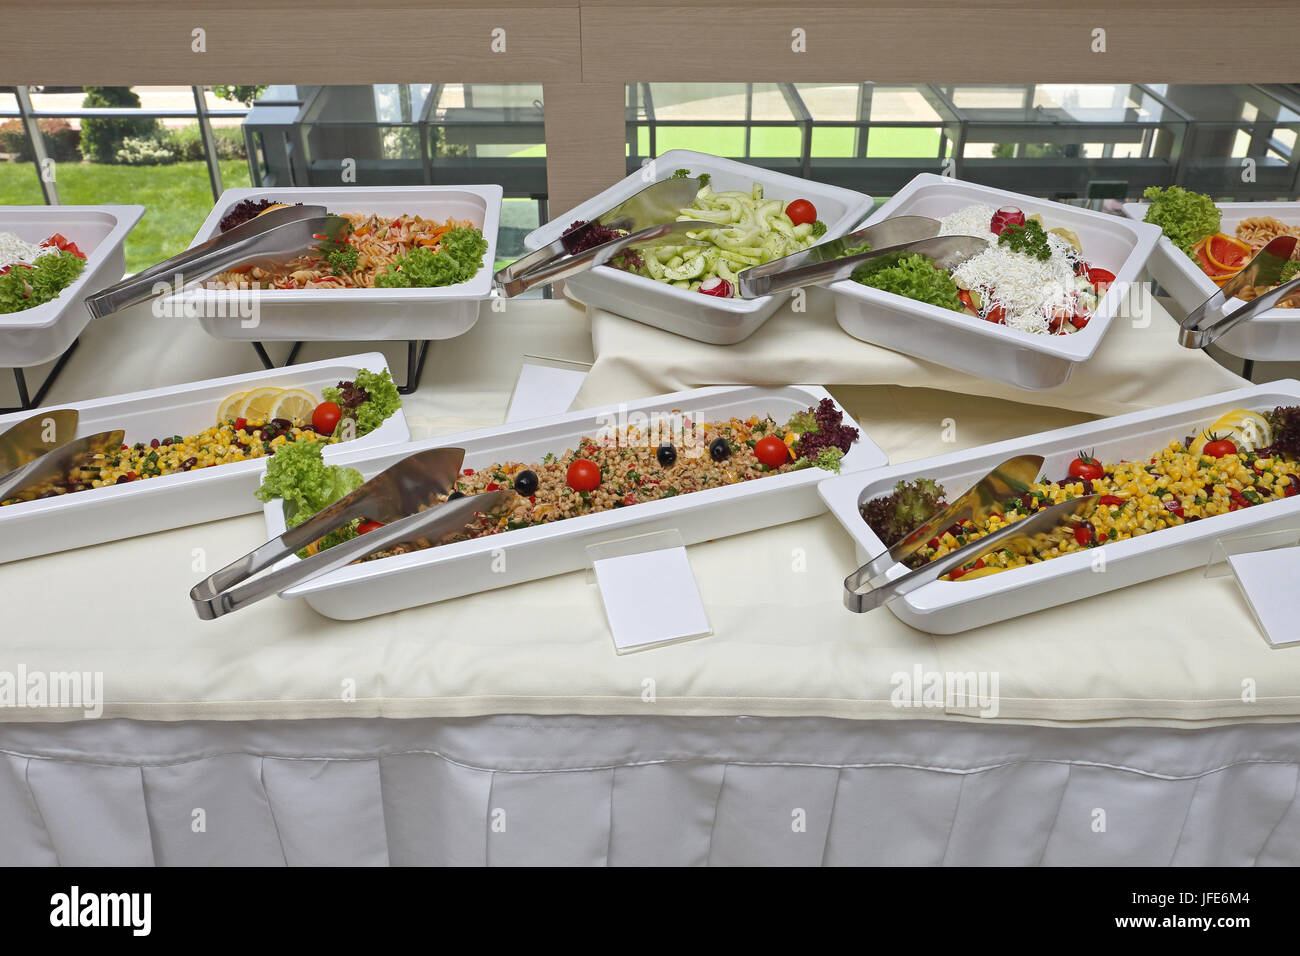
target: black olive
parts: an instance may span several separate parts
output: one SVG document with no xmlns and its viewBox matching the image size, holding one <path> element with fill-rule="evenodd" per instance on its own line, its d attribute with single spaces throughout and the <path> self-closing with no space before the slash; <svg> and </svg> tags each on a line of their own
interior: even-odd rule
<svg viewBox="0 0 1300 956">
<path fill-rule="evenodd" d="M 724 437 L 718 437 L 713 440 L 709 447 L 710 457 L 716 462 L 720 462 L 725 460 L 731 455 L 732 449 Z"/>
<path fill-rule="evenodd" d="M 517 493 L 525 497 L 531 496 L 537 492 L 539 485 L 539 479 L 535 472 L 529 469 L 523 469 L 515 476 L 514 483 L 514 488 Z"/>
<path fill-rule="evenodd" d="M 464 493 L 457 490 L 452 492 L 448 497 L 448 501 L 454 500 L 465 497 Z"/>
<path fill-rule="evenodd" d="M 670 442 L 664 442 L 658 446 L 656 453 L 657 460 L 662 467 L 670 467 L 677 461 L 677 452 L 674 445 Z"/>
</svg>

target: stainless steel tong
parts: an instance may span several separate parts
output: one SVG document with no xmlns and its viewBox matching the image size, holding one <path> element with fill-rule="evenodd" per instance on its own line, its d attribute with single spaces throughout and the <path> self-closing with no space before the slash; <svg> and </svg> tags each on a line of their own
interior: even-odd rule
<svg viewBox="0 0 1300 956">
<path fill-rule="evenodd" d="M 515 493 L 505 489 L 439 502 L 438 496 L 452 490 L 464 456 L 463 448 L 433 448 L 404 458 L 320 512 L 196 584 L 189 593 L 199 619 L 212 620 L 291 587 L 351 563 L 390 546 L 423 538 L 436 542 L 464 529 L 479 515 L 498 511 Z M 256 575 L 358 517 L 385 523 L 381 527 L 255 578 Z"/>
<path fill-rule="evenodd" d="M 786 282 L 786 274 L 805 266 L 838 262 L 854 250 L 864 246 L 880 251 L 911 242 L 937 236 L 941 226 L 939 220 L 920 216 L 897 216 L 873 225 L 864 227 L 838 238 L 817 244 L 806 249 L 741 271 L 737 277 L 741 298 L 755 298 L 815 283 L 800 275 L 799 281 Z"/>
<path fill-rule="evenodd" d="M 0 500 L 11 498 L 29 499 L 37 496 L 46 482 L 66 477 L 75 466 L 88 456 L 103 453 L 120 448 L 124 437 L 124 430 L 112 430 L 60 443 L 56 447 L 6 475 L 0 478 Z"/>
<path fill-rule="evenodd" d="M 1023 455 L 1006 460 L 994 468 L 967 491 L 900 539 L 857 571 L 855 575 L 865 582 L 879 577 L 895 564 L 902 562 L 946 529 L 963 520 L 979 521 L 991 514 L 995 507 L 1010 498 L 1024 494 L 1036 480 L 1043 466 L 1044 458 L 1038 455 Z"/>
<path fill-rule="evenodd" d="M 932 259 L 938 267 L 949 271 L 966 260 L 988 249 L 987 239 L 957 235 L 937 236 L 938 222 L 924 217 L 897 217 L 866 228 L 839 239 L 742 271 L 738 276 L 740 298 L 751 299 L 804 287 L 848 279 L 861 264 L 873 262 L 883 267 L 902 256 L 917 253 Z M 872 244 L 873 233 L 876 241 L 888 243 L 860 253 L 844 256 L 842 251 L 864 244 Z M 929 237 L 915 238 L 916 233 L 928 230 L 933 222 L 934 230 Z"/>
<path fill-rule="evenodd" d="M 186 284 L 203 280 L 224 270 L 238 266 L 275 267 L 303 254 L 323 241 L 338 241 L 346 232 L 351 223 L 345 217 L 329 215 L 323 206 L 294 205 L 270 210 L 203 243 L 104 289 L 86 299 L 87 308 L 96 319 L 111 314 L 138 303 L 178 291 Z"/>
<path fill-rule="evenodd" d="M 1201 305 L 1187 315 L 1180 325 L 1178 342 L 1186 348 L 1203 348 L 1211 344 L 1235 327 L 1274 305 L 1288 295 L 1300 289 L 1300 275 L 1283 283 L 1281 273 L 1294 254 L 1297 238 L 1290 236 L 1279 236 L 1269 241 L 1240 272 L 1226 282 Z M 1273 289 L 1249 301 L 1229 314 L 1223 315 L 1223 309 L 1244 287 L 1276 285 Z M 1208 317 L 1215 319 L 1208 325 L 1202 325 Z"/>
<path fill-rule="evenodd" d="M 676 177 L 653 183 L 617 205 L 547 245 L 520 258 L 494 275 L 494 285 L 507 297 L 513 297 L 537 285 L 556 282 L 604 263 L 626 249 L 639 245 L 663 244 L 670 241 L 674 244 L 696 244 L 684 238 L 685 231 L 719 228 L 714 222 L 675 222 L 685 208 L 691 205 L 702 185 L 699 178 Z M 595 224 L 631 234 L 577 254 L 585 235 Z"/>
<path fill-rule="evenodd" d="M 1078 521 L 1084 520 L 1095 508 L 1101 496 L 1096 493 L 1055 504 L 970 543 L 913 571 L 873 587 L 870 575 L 871 564 L 864 565 L 844 580 L 844 603 L 849 610 L 859 613 L 872 610 L 936 580 L 961 566 L 1004 548 L 1024 554 L 1065 542 Z"/>
<path fill-rule="evenodd" d="M 12 472 L 71 440 L 75 433 L 80 414 L 74 409 L 52 409 L 39 411 L 35 414 L 16 423 L 0 433 L 0 482 Z"/>
</svg>

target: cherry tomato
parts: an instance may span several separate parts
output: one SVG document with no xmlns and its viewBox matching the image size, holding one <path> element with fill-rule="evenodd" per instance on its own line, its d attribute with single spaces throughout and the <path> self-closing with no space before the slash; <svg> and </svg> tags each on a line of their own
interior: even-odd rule
<svg viewBox="0 0 1300 956">
<path fill-rule="evenodd" d="M 357 530 L 358 534 L 364 534 L 383 527 L 383 523 L 367 519 L 359 524 Z"/>
<path fill-rule="evenodd" d="M 1221 458 L 1227 455 L 1237 453 L 1237 446 L 1231 440 L 1225 439 L 1216 439 L 1211 435 L 1212 440 L 1206 444 L 1203 450 L 1204 454 L 1216 459 Z"/>
<path fill-rule="evenodd" d="M 965 309 L 974 314 L 978 314 L 978 310 L 975 309 L 972 298 L 967 290 L 959 290 L 958 297 Z"/>
<path fill-rule="evenodd" d="M 959 567 L 951 571 L 949 575 L 950 580 L 954 581 L 965 575 L 967 573 L 966 569 Z"/>
<path fill-rule="evenodd" d="M 1073 534 L 1076 541 L 1080 546 L 1088 546 L 1092 541 L 1092 531 L 1087 527 L 1080 525 L 1073 528 Z"/>
<path fill-rule="evenodd" d="M 600 468 L 590 460 L 578 458 L 570 464 L 566 474 L 566 482 L 571 489 L 580 492 L 589 492 L 595 490 L 601 483 Z"/>
<path fill-rule="evenodd" d="M 1103 465 L 1089 454 L 1081 453 L 1069 465 L 1069 475 L 1073 477 L 1094 480 L 1102 478 L 1105 473 Z"/>
<path fill-rule="evenodd" d="M 1070 323 L 1077 329 L 1083 329 L 1088 323 L 1090 319 L 1090 315 L 1083 312 L 1076 311 L 1070 318 Z"/>
<path fill-rule="evenodd" d="M 817 218 L 817 210 L 811 202 L 802 199 L 790 202 L 785 211 L 789 219 L 796 225 L 815 222 Z"/>
<path fill-rule="evenodd" d="M 318 405 L 313 412 L 312 423 L 317 432 L 327 435 L 332 434 L 337 426 L 342 414 L 340 407 L 332 401 L 325 401 Z"/>
<path fill-rule="evenodd" d="M 754 454 L 758 461 L 764 465 L 773 468 L 779 467 L 787 462 L 789 458 L 789 450 L 785 443 L 778 437 L 774 435 L 768 435 L 757 441 L 754 450 Z"/>
<path fill-rule="evenodd" d="M 1124 503 L 1124 499 L 1117 496 L 1108 494 L 1100 497 L 1099 504 L 1109 506 L 1122 506 Z"/>
<path fill-rule="evenodd" d="M 733 291 L 732 285 L 726 280 L 719 277 L 713 277 L 703 282 L 697 291 L 703 294 L 723 298 L 728 298 L 732 297 Z"/>
<path fill-rule="evenodd" d="M 241 417 L 235 420 L 234 425 L 234 429 L 237 431 L 245 429 L 248 423 L 246 418 Z"/>
<path fill-rule="evenodd" d="M 1005 324 L 1005 309 L 1000 306 L 992 306 L 983 317 L 988 321 L 998 324 Z"/>
</svg>

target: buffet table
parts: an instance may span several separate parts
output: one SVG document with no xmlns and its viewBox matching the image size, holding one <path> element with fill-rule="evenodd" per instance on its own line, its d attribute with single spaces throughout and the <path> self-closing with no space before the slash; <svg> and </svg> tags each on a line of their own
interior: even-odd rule
<svg viewBox="0 0 1300 956">
<path fill-rule="evenodd" d="M 840 605 L 841 578 L 856 565 L 852 544 L 829 516 L 691 547 L 691 561 L 714 633 L 708 639 L 617 657 L 591 575 L 578 572 L 358 622 L 329 621 L 298 602 L 273 601 L 207 624 L 196 620 L 186 592 L 197 579 L 265 540 L 260 513 L 0 566 L 7 602 L 0 670 L 103 672 L 103 715 L 47 708 L 0 708 L 0 862 L 265 863 L 1300 863 L 1300 650 L 1268 648 L 1232 580 L 1192 571 L 948 638 L 921 634 L 885 611 L 853 616 Z M 961 375 L 852 340 L 836 327 L 825 299 L 811 295 L 806 314 L 784 310 L 748 342 L 721 350 L 559 301 L 517 301 L 484 316 L 468 335 L 435 344 L 420 390 L 403 402 L 415 438 L 501 422 L 524 354 L 595 363 L 578 401 L 585 406 L 703 384 L 824 381 L 894 463 L 1236 387 L 1243 380 L 1174 343 L 1172 319 L 1155 303 L 1140 323 L 1116 322 L 1097 356 L 1056 392 L 1030 393 Z M 47 404 L 257 368 L 247 344 L 213 341 L 185 320 L 153 317 L 146 307 L 92 323 Z M 997 675 L 997 714 L 898 697 L 900 684 L 935 672 Z M 373 348 L 335 342 L 303 348 L 302 361 Z"/>
</svg>

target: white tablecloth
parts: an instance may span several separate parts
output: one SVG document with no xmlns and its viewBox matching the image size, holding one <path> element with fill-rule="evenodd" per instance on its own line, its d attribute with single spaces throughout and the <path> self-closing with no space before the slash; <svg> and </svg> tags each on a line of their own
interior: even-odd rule
<svg viewBox="0 0 1300 956">
<path fill-rule="evenodd" d="M 251 516 L 0 566 L 6 609 L 0 670 L 102 671 L 108 716 L 137 720 L 79 721 L 79 711 L 0 708 L 0 861 L 504 862 L 1043 861 L 1296 862 L 1295 717 L 1300 714 L 1300 651 L 1269 651 L 1230 581 L 1191 572 L 952 638 L 933 639 L 882 613 L 854 617 L 839 606 L 839 580 L 855 564 L 851 544 L 828 516 L 691 548 L 714 637 L 625 658 L 614 656 L 595 589 L 580 572 L 349 625 L 325 620 L 297 602 L 269 602 L 219 622 L 198 623 L 187 600 L 197 548 L 217 567 L 264 539 L 261 517 Z M 512 303 L 460 339 L 435 344 L 420 392 L 404 402 L 416 437 L 502 421 L 522 354 L 592 361 L 591 327 L 581 309 L 553 303 Z M 247 344 L 213 342 L 191 325 L 137 311 L 92 324 L 48 404 L 257 368 Z M 962 397 L 955 445 L 939 442 L 955 398 L 924 368 L 904 386 L 835 387 L 835 393 L 896 462 L 1086 420 L 1090 413 L 994 397 Z M 993 721 L 943 707 L 920 712 L 893 706 L 891 676 L 918 666 L 927 671 L 998 671 L 1002 701 Z M 1231 386 L 1233 377 L 1206 365 L 1154 380 L 1158 394 L 1125 387 L 1121 403 L 1156 403 L 1175 386 L 1193 394 Z M 603 350 L 596 383 L 613 396 L 609 366 L 623 363 L 627 396 L 655 389 L 629 359 Z M 1075 810 L 1120 807 L 1116 842 L 1091 841 Z M 502 806 L 525 825 L 493 844 L 484 833 L 483 813 Z M 764 844 L 769 827 L 788 828 L 795 808 L 807 811 L 807 840 Z M 206 808 L 210 841 L 192 840 L 177 820 Z M 369 348 L 341 343 L 304 348 L 304 361 Z M 806 363 L 792 377 L 828 380 Z M 403 346 L 388 351 L 401 378 Z M 1247 677 L 1258 695 L 1242 700 Z"/>
<path fill-rule="evenodd" d="M 886 723 L 821 719 L 500 716 L 462 720 L 350 720 L 157 724 L 114 720 L 68 725 L 11 725 L 0 731 L 0 864 L 243 865 L 818 865 L 1295 865 L 1300 862 L 1300 728 L 1293 724 L 1184 731 L 971 725 L 919 720 Z"/>
</svg>

